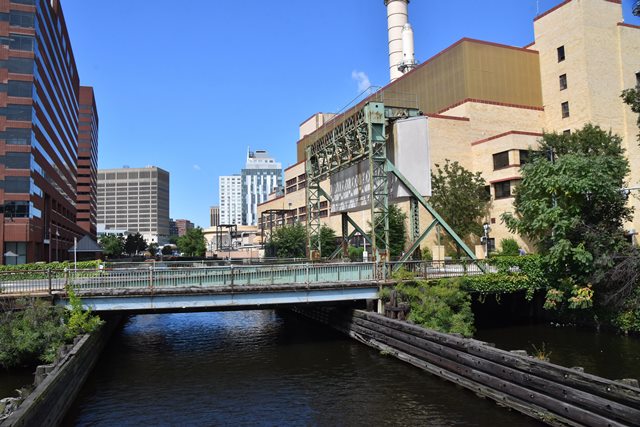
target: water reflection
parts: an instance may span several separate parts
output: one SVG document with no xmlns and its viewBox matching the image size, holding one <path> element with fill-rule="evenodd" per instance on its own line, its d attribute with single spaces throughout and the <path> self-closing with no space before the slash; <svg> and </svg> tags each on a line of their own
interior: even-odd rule
<svg viewBox="0 0 640 427">
<path fill-rule="evenodd" d="M 475 395 L 362 345 L 324 327 L 292 315 L 271 311 L 251 311 L 152 315 L 135 316 L 118 332 L 106 350 L 65 421 L 65 425 L 327 425 L 469 425 L 518 426 L 537 425 L 533 420 L 498 407 L 490 401 L 478 399 Z"/>
</svg>

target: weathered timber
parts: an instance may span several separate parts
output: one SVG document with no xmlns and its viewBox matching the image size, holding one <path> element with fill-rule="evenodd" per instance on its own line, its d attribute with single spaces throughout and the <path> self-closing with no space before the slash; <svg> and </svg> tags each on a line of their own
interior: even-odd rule
<svg viewBox="0 0 640 427">
<path fill-rule="evenodd" d="M 640 409 L 640 389 L 627 385 L 586 373 L 577 371 L 530 357 L 520 356 L 507 351 L 488 346 L 484 343 L 476 340 L 453 337 L 446 334 L 430 330 L 408 323 L 402 323 L 388 319 L 373 313 L 368 313 L 358 310 L 353 312 L 354 318 L 373 319 L 377 322 L 403 332 L 413 334 L 434 342 L 468 352 L 476 356 L 547 379 L 615 401 L 623 403 L 636 409 Z"/>
<path fill-rule="evenodd" d="M 609 426 L 640 425 L 640 411 L 638 407 L 639 388 L 624 384 L 548 363 L 525 355 L 498 349 L 484 342 L 441 333 L 369 312 L 319 309 L 301 310 L 305 315 L 330 325 L 371 346 L 379 348 L 429 372 L 467 388 L 480 395 L 489 397 L 501 405 L 507 406 L 552 425 L 568 425 Z"/>
<path fill-rule="evenodd" d="M 455 362 L 468 367 L 474 371 L 466 371 L 465 376 L 474 377 L 486 374 L 494 376 L 498 381 L 502 380 L 537 391 L 543 394 L 580 407 L 588 407 L 590 411 L 603 415 L 610 419 L 617 419 L 623 422 L 633 424 L 640 420 L 640 411 L 622 404 L 548 380 L 534 376 L 500 364 L 452 349 L 406 333 L 397 331 L 364 319 L 355 319 L 353 323 L 369 330 L 377 332 L 385 336 L 391 335 L 399 341 L 427 351 L 431 354 L 438 355 L 438 361 L 442 360 L 441 355 L 446 360 Z M 554 409 L 558 409 L 558 405 L 553 405 Z"/>
</svg>

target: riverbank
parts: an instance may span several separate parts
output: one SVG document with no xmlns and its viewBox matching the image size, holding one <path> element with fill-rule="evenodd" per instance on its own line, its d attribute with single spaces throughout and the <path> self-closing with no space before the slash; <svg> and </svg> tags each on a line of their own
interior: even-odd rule
<svg viewBox="0 0 640 427">
<path fill-rule="evenodd" d="M 79 336 L 72 345 L 66 346 L 60 351 L 60 357 L 53 363 L 49 365 L 41 365 L 36 368 L 33 391 L 20 403 L 19 407 L 0 422 L 0 427 L 19 427 L 38 426 L 43 427 L 59 425 L 94 366 L 109 338 L 121 320 L 121 316 L 109 316 L 99 329 L 90 334 Z"/>
</svg>

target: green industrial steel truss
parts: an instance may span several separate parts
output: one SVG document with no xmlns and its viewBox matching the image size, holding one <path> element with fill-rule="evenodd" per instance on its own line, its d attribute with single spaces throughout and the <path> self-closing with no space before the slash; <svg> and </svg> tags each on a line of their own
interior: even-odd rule
<svg viewBox="0 0 640 427">
<path fill-rule="evenodd" d="M 380 262 L 389 261 L 389 175 L 393 174 L 411 195 L 410 202 L 410 230 L 412 245 L 400 261 L 405 261 L 419 248 L 420 244 L 431 230 L 438 224 L 446 231 L 471 259 L 476 259 L 475 255 L 387 157 L 386 146 L 386 124 L 393 119 L 415 116 L 419 113 L 415 108 L 386 107 L 382 102 L 368 102 L 361 108 L 328 131 L 306 149 L 306 176 L 307 227 L 309 255 L 312 259 L 320 255 L 320 238 L 313 238 L 320 235 L 320 198 L 331 199 L 320 187 L 320 183 L 332 175 L 360 162 L 369 159 L 371 214 L 373 231 L 369 237 L 345 212 L 342 216 L 342 245 L 331 254 L 331 258 L 342 252 L 346 257 L 348 240 L 359 232 L 371 245 L 374 260 Z M 424 232 L 420 233 L 419 212 L 420 204 L 426 209 L 434 219 Z M 347 232 L 350 224 L 354 229 L 352 233 Z"/>
</svg>

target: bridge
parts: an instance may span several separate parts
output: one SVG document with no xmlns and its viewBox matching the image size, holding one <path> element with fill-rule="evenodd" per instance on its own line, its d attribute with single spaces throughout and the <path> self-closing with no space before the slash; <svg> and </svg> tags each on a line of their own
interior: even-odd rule
<svg viewBox="0 0 640 427">
<path fill-rule="evenodd" d="M 372 300 L 378 299 L 378 290 L 393 283 L 390 273 L 396 267 L 395 263 L 302 263 L 279 265 L 176 266 L 159 263 L 152 263 L 131 268 L 118 268 L 83 270 L 55 270 L 4 272 L 0 275 L 0 296 L 52 296 L 59 305 L 68 305 L 67 286 L 71 286 L 81 298 L 84 305 L 98 312 L 116 311 L 147 312 L 212 310 L 228 310 L 269 307 L 292 304 L 332 303 Z M 483 270 L 474 262 L 412 262 L 402 263 L 404 268 L 422 278 L 454 277 L 469 274 L 482 274 Z"/>
</svg>

